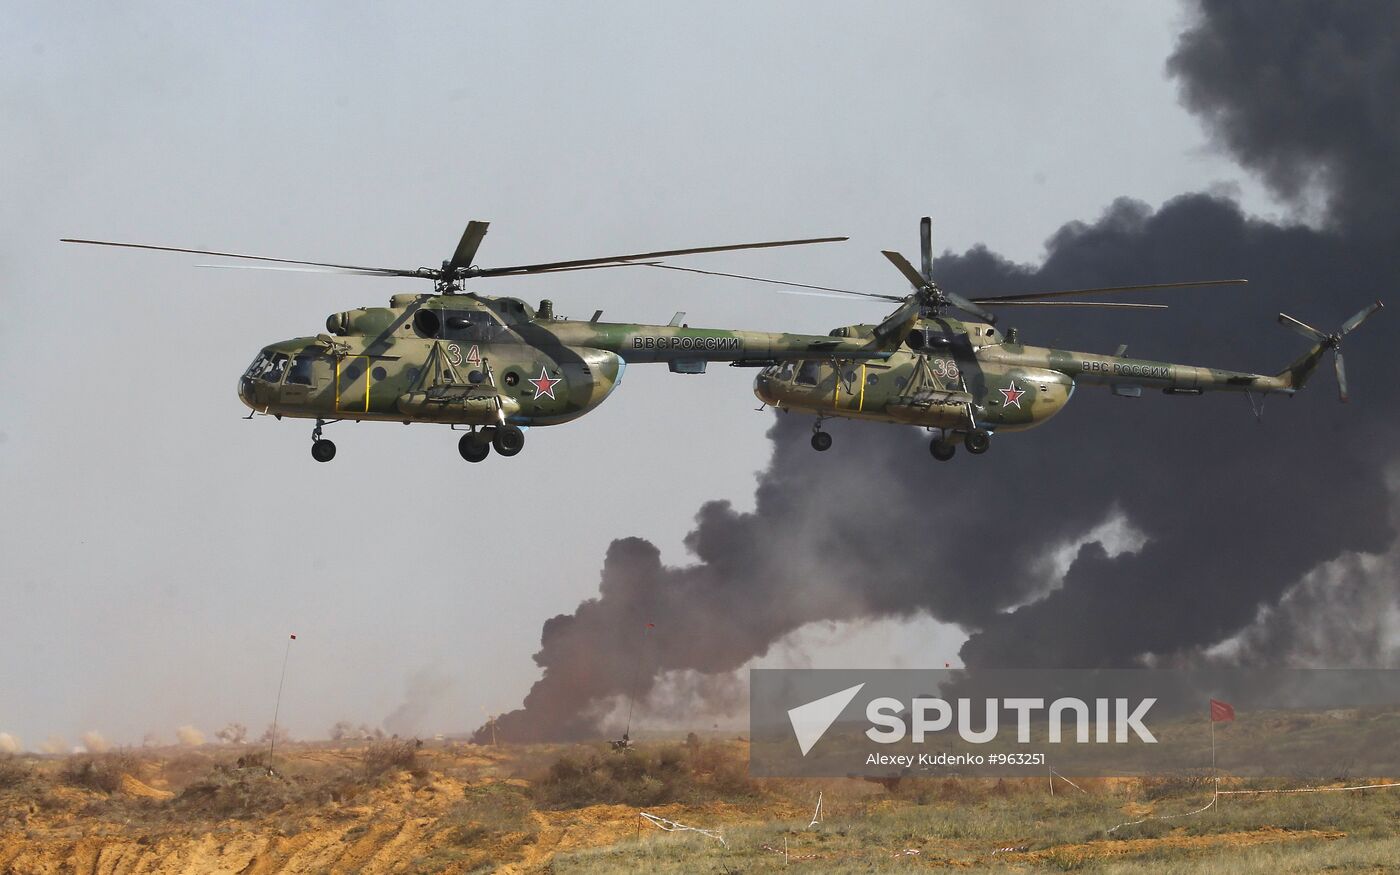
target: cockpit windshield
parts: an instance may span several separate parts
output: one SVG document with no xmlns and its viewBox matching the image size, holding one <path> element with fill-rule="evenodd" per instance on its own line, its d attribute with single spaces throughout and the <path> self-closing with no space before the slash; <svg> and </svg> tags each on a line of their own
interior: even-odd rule
<svg viewBox="0 0 1400 875">
<path fill-rule="evenodd" d="M 280 383 L 285 375 L 289 359 L 288 355 L 281 353 L 273 353 L 265 350 L 257 356 L 244 375 L 246 379 L 258 379 L 271 383 Z"/>
<path fill-rule="evenodd" d="M 783 382 L 787 382 L 791 380 L 793 376 L 795 365 L 793 361 L 785 361 L 780 363 L 772 364 L 762 370 L 761 374 L 771 379 Z"/>
</svg>

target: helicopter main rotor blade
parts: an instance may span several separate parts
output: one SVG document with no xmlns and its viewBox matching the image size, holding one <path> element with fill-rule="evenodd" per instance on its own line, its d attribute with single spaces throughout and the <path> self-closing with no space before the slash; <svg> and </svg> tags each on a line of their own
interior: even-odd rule
<svg viewBox="0 0 1400 875">
<path fill-rule="evenodd" d="M 646 259 L 656 259 L 673 256 L 729 251 L 792 246 L 845 241 L 849 237 L 825 237 L 819 238 L 726 245 L 659 251 L 625 255 L 484 269 L 473 273 L 484 277 L 543 272 L 569 268 L 599 265 L 616 262 L 631 262 Z"/>
<path fill-rule="evenodd" d="M 1007 295 L 981 296 L 971 300 L 981 304 L 1006 301 L 1027 300 L 1036 300 L 1045 298 L 1141 290 L 1248 284 L 1248 279 L 1226 279 L 1127 285 Z"/>
<path fill-rule="evenodd" d="M 221 264 L 195 264 L 199 268 L 257 270 L 295 272 L 334 275 L 349 275 L 382 276 L 386 275 L 378 271 L 327 267 L 301 267 L 262 265 Z M 644 266 L 659 266 L 661 262 L 630 262 L 618 264 L 610 264 L 558 269 L 549 271 L 542 271 L 535 274 L 510 274 L 505 276 L 529 276 L 543 274 L 609 268 Z"/>
<path fill-rule="evenodd" d="M 356 275 L 382 277 L 387 275 L 379 271 L 370 269 L 339 268 L 325 267 L 305 267 L 262 265 L 225 264 L 195 264 L 196 268 L 253 270 L 306 273 L 330 275 Z"/>
<path fill-rule="evenodd" d="M 898 296 L 849 290 L 740 274 L 683 267 L 658 263 L 649 264 L 663 269 L 707 275 L 735 278 L 757 282 L 787 286 L 796 289 L 807 289 L 825 292 L 838 293 L 834 295 L 823 295 L 823 297 L 853 296 L 879 299 L 896 302 L 903 302 L 904 298 Z"/>
<path fill-rule="evenodd" d="M 1337 381 L 1339 389 L 1340 399 L 1343 403 L 1349 402 L 1349 398 L 1343 357 L 1341 349 L 1338 346 L 1334 351 L 1334 363 Z"/>
<path fill-rule="evenodd" d="M 920 227 L 921 259 L 922 275 L 927 281 L 932 281 L 932 264 L 931 217 L 925 217 L 921 218 Z"/>
<path fill-rule="evenodd" d="M 60 242 L 162 251 L 206 255 L 298 265 L 304 265 L 358 272 L 368 275 L 416 277 L 424 275 L 419 271 L 413 270 L 370 267 L 296 260 L 244 254 L 185 248 L 71 238 L 62 238 Z"/>
<path fill-rule="evenodd" d="M 984 306 L 1048 306 L 1091 307 L 1127 309 L 1167 309 L 1169 305 L 1161 304 L 1114 302 L 1053 301 L 1014 300 L 1016 301 L 985 301 L 979 302 Z"/>
<path fill-rule="evenodd" d="M 882 251 L 882 253 L 905 277 L 915 289 L 926 290 L 930 289 L 930 284 L 908 261 L 901 253 L 890 251 Z"/>
<path fill-rule="evenodd" d="M 775 290 L 777 293 L 798 296 L 816 297 L 839 300 L 852 301 L 853 297 L 851 293 L 832 293 L 816 291 L 809 291 L 793 288 L 782 288 Z M 891 300 L 904 300 L 894 298 L 894 296 L 878 296 L 882 298 L 888 297 Z"/>
<path fill-rule="evenodd" d="M 446 270 L 453 271 L 459 268 L 470 268 L 477 251 L 489 227 L 489 222 L 472 220 L 468 224 L 451 259 L 445 266 Z"/>
<path fill-rule="evenodd" d="M 996 323 L 996 316 L 978 306 L 978 304 L 957 294 L 945 291 L 924 278 L 901 253 L 890 251 L 881 251 L 884 256 L 896 266 L 915 288 L 928 295 L 939 296 L 959 309 L 977 316 L 992 324 Z"/>
<path fill-rule="evenodd" d="M 536 276 L 546 274 L 601 269 L 620 268 L 642 266 L 660 266 L 662 262 L 644 261 L 628 262 L 555 268 L 527 273 L 516 273 L 497 275 L 489 275 L 484 278 L 500 278 Z"/>
</svg>

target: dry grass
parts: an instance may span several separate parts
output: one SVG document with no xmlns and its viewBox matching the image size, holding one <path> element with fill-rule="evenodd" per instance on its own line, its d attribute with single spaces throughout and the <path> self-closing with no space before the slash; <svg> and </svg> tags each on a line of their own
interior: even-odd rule
<svg viewBox="0 0 1400 875">
<path fill-rule="evenodd" d="M 252 868 L 270 871 L 378 871 L 376 859 L 421 872 L 468 872 L 515 865 L 517 871 L 622 872 L 761 871 L 800 865 L 812 871 L 880 871 L 949 867 L 1006 871 L 1219 872 L 1382 871 L 1400 857 L 1400 794 L 1392 791 L 1229 798 L 1204 815 L 1170 821 L 1155 820 L 1107 834 L 1107 827 L 1148 814 L 1173 814 L 1198 807 L 1211 797 L 1208 789 L 1192 778 L 1082 782 L 1088 793 L 1064 788 L 1051 797 L 1044 781 L 910 780 L 882 784 L 854 779 L 748 779 L 746 744 L 697 738 L 682 744 L 656 743 L 617 753 L 600 744 L 487 748 L 397 741 L 281 747 L 271 770 L 263 752 L 225 746 L 72 757 L 0 758 L 0 872 L 76 871 L 67 860 L 119 860 L 115 875 L 171 858 L 182 871 Z M 661 832 L 638 819 L 639 809 L 723 834 L 729 846 L 694 832 Z M 808 827 L 818 792 L 825 799 L 822 823 Z M 162 795 L 133 794 L 131 777 Z"/>
<path fill-rule="evenodd" d="M 402 740 L 394 738 L 389 740 L 373 741 L 367 745 L 362 756 L 364 774 L 368 777 L 377 777 L 392 771 L 402 771 L 413 772 L 417 767 L 417 754 L 423 743 L 417 740 Z"/>
<path fill-rule="evenodd" d="M 120 790 L 123 776 L 135 774 L 140 769 L 140 762 L 134 754 L 124 751 L 96 754 L 76 754 L 69 757 L 64 764 L 59 775 L 62 782 L 71 786 L 95 790 L 110 794 Z"/>
<path fill-rule="evenodd" d="M 539 774 L 530 777 L 535 801 L 543 808 L 560 809 L 602 804 L 615 804 L 644 807 L 680 802 L 691 804 L 720 799 L 750 798 L 758 794 L 758 784 L 747 777 L 745 764 L 732 751 L 719 744 L 696 744 L 684 746 L 676 745 L 636 748 L 620 751 L 600 748 L 561 755 Z"/>
<path fill-rule="evenodd" d="M 32 767 L 21 758 L 12 754 L 0 754 L 0 790 L 11 788 L 27 780 L 33 773 Z"/>
</svg>

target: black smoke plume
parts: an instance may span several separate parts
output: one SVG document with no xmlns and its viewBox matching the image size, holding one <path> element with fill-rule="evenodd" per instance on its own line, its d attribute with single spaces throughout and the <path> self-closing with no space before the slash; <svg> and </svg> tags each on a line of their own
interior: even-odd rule
<svg viewBox="0 0 1400 875">
<path fill-rule="evenodd" d="M 1068 410 L 1030 435 L 999 435 L 989 455 L 941 464 L 929 458 L 918 430 L 875 424 L 832 422 L 835 448 L 819 455 L 808 447 L 811 418 L 779 414 L 771 432 L 773 458 L 760 480 L 754 513 L 737 513 L 726 501 L 703 505 L 685 544 L 699 562 L 683 569 L 664 566 L 654 545 L 634 537 L 614 541 L 605 560 L 598 597 L 546 623 L 536 661 L 544 671 L 518 711 L 500 717 L 499 732 L 515 741 L 591 736 L 599 704 L 613 696 L 647 693 L 655 677 L 677 669 L 713 674 L 733 671 L 806 622 L 928 614 L 971 633 L 961 655 L 969 667 L 1128 667 L 1149 661 L 1199 659 L 1205 650 L 1237 636 L 1236 658 L 1257 664 L 1294 660 L 1302 630 L 1313 624 L 1327 636 L 1305 635 L 1308 665 L 1344 665 L 1397 652 L 1372 624 L 1354 641 L 1347 611 L 1397 610 L 1393 563 L 1365 561 L 1390 549 L 1396 532 L 1385 475 L 1400 445 L 1400 387 L 1388 353 L 1400 340 L 1400 317 L 1382 312 L 1347 341 L 1352 404 L 1340 406 L 1327 362 L 1299 397 L 1271 399 L 1259 424 L 1243 396 L 1117 398 L 1093 386 L 1080 389 Z M 1272 322 L 1280 310 L 1329 330 L 1376 298 L 1393 298 L 1400 271 L 1400 17 L 1391 3 L 1208 3 L 1204 4 L 1168 64 L 1187 104 L 1230 151 L 1286 200 L 1323 196 L 1323 229 L 1253 220 L 1228 198 L 1189 193 L 1154 209 L 1124 198 L 1093 223 L 1068 223 L 1048 241 L 1048 258 L 1038 268 L 1015 265 L 982 248 L 936 260 L 940 283 L 965 295 L 1071 288 L 1127 282 L 1247 276 L 1250 287 L 1183 291 L 1163 315 L 1014 313 L 1025 342 L 1102 352 L 1126 342 L 1135 356 L 1273 373 L 1307 345 Z M 1050 578 L 1043 558 L 1119 512 L 1148 537 L 1142 549 L 1110 557 L 1096 542 L 1082 546 L 1062 580 Z M 1326 580 L 1338 580 L 1345 598 L 1326 598 Z M 650 647 L 646 674 L 635 680 L 642 646 Z"/>
</svg>

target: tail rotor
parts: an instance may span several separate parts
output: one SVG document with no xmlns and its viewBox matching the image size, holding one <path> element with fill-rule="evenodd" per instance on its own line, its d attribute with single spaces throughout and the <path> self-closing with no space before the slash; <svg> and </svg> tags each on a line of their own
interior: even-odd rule
<svg viewBox="0 0 1400 875">
<path fill-rule="evenodd" d="M 1335 371 L 1338 384 L 1340 399 L 1344 403 L 1349 400 L 1345 368 L 1341 347 L 1341 340 L 1348 334 L 1357 328 L 1384 306 L 1381 301 L 1377 301 L 1347 319 L 1336 333 L 1330 334 L 1325 333 L 1308 324 L 1286 314 L 1280 313 L 1278 319 L 1280 323 L 1314 342 L 1319 354 L 1324 350 L 1329 349 L 1333 350 Z"/>
</svg>

